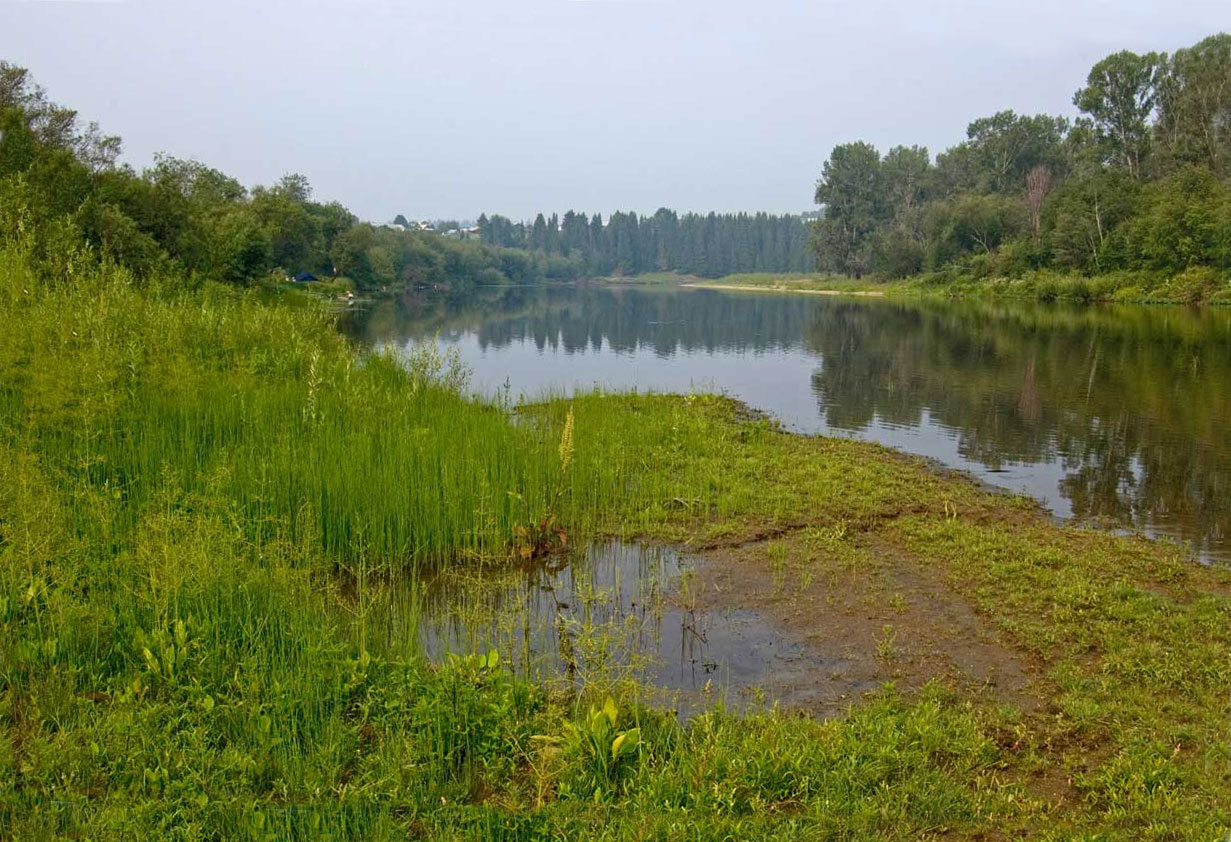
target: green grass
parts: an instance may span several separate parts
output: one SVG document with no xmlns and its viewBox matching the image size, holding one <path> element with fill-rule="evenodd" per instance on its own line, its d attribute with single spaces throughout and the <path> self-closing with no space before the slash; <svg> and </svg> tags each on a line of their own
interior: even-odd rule
<svg viewBox="0 0 1231 842">
<path fill-rule="evenodd" d="M 1220 839 L 1231 827 L 1231 739 L 1227 727 L 1231 668 L 1231 574 L 1193 564 L 1176 546 L 1052 526 L 1028 502 L 991 493 L 876 445 L 789 435 L 721 397 L 596 395 L 512 408 L 464 399 L 451 361 L 422 350 L 407 364 L 357 352 L 338 336 L 322 306 L 218 288 L 137 287 L 119 271 L 86 267 L 68 284 L 36 277 L 20 244 L 0 249 L 0 801 L 0 839 L 571 839 Z M 870 545 L 933 568 L 1038 666 L 1046 699 L 1038 712 L 997 706 L 940 683 L 911 694 L 884 688 L 829 722 L 773 712 L 742 717 L 719 709 L 684 724 L 642 703 L 633 686 L 595 687 L 576 698 L 526 681 L 486 655 L 431 664 L 417 653 L 369 647 L 366 606 L 386 579 L 413 578 L 429 567 L 502 565 L 560 527 L 574 543 L 596 535 L 634 536 L 694 547 L 824 526 L 834 538 L 818 549 L 858 560 Z M 602 745 L 636 729 L 637 747 L 599 762 Z M 589 714 L 615 695 L 608 726 Z M 1046 780 L 1072 794 L 1059 800 Z"/>
<path fill-rule="evenodd" d="M 256 295 L 211 288 L 200 294 L 144 292 L 122 282 L 85 279 L 80 287 L 27 296 L 16 293 L 34 282 L 9 270 L 9 328 L 0 339 L 0 365 L 6 373 L 0 422 L 27 443 L 42 467 L 77 490 L 71 517 L 90 543 L 107 542 L 110 532 L 129 533 L 152 501 L 166 494 L 206 494 L 232 502 L 246 538 L 257 542 L 284 529 L 292 541 L 310 540 L 340 562 L 367 556 L 387 568 L 499 551 L 514 524 L 541 518 L 560 467 L 551 442 L 509 424 L 500 409 L 466 402 L 450 384 L 449 361 L 424 353 L 409 376 L 391 357 L 357 358 L 316 307 L 263 306 Z M 98 517 L 99 496 L 112 499 L 107 517 Z"/>
<path fill-rule="evenodd" d="M 738 273 L 716 278 L 709 278 L 675 272 L 646 272 L 631 276 L 599 278 L 595 281 L 616 284 L 667 285 L 691 284 L 709 286 L 764 287 L 766 291 L 796 291 L 815 290 L 838 291 L 872 291 L 885 289 L 888 285 L 872 277 L 861 280 L 823 273 Z"/>
<path fill-rule="evenodd" d="M 955 587 L 988 613 L 1040 664 L 1052 688 L 1051 708 L 1028 738 L 1048 747 L 1047 762 L 1070 779 L 1094 823 L 1110 838 L 1217 839 L 1231 828 L 1231 695 L 1231 596 L 1226 571 L 1206 571 L 1146 540 L 1127 541 L 1092 532 L 1050 529 L 1040 523 L 1016 526 L 958 520 L 942 523 L 911 516 L 896 523 L 892 531 L 927 564 L 941 566 Z"/>
<path fill-rule="evenodd" d="M 1231 275 L 1206 267 L 1194 267 L 1180 273 L 1137 271 L 1112 272 L 1091 276 L 1047 270 L 1027 272 L 1014 277 L 976 274 L 956 267 L 903 279 L 884 280 L 871 276 L 859 279 L 821 274 L 783 274 L 763 273 L 730 275 L 717 279 L 696 281 L 713 286 L 752 287 L 781 292 L 826 291 L 851 292 L 877 292 L 889 296 L 921 296 L 1015 298 L 1043 301 L 1190 304 L 1231 304 Z"/>
<path fill-rule="evenodd" d="M 620 275 L 600 277 L 592 279 L 597 282 L 613 284 L 661 285 L 671 285 L 699 280 L 698 276 L 672 271 L 650 271 L 627 276 Z"/>
<path fill-rule="evenodd" d="M 873 279 L 857 279 L 823 273 L 739 273 L 725 276 L 717 279 L 704 281 L 707 285 L 764 287 L 768 290 L 791 291 L 817 290 L 850 292 L 882 290 L 886 285 Z"/>
<path fill-rule="evenodd" d="M 1208 267 L 1193 267 L 1180 273 L 1145 271 L 1119 271 L 1090 276 L 1048 270 L 1028 272 L 1016 277 L 978 276 L 955 269 L 918 276 L 898 283 L 900 291 L 953 297 L 986 296 L 1024 298 L 1042 301 L 1065 300 L 1083 302 L 1095 302 L 1193 304 L 1201 303 L 1220 304 L 1231 303 L 1231 275 Z"/>
</svg>

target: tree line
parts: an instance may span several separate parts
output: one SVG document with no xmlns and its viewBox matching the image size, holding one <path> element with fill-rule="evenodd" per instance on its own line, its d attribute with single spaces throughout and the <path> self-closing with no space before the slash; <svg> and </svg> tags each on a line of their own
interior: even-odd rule
<svg viewBox="0 0 1231 842">
<path fill-rule="evenodd" d="M 1075 120 L 1043 114 L 1023 115 L 1007 110 L 969 123 L 966 140 L 932 158 L 926 147 L 898 145 L 882 155 L 872 144 L 857 142 L 838 145 L 823 166 L 815 194 L 824 216 L 812 226 L 811 249 L 820 268 L 858 277 L 872 273 L 891 278 L 940 271 L 980 276 L 1021 274 L 1041 268 L 1093 274 L 1129 269 L 1177 273 L 1197 266 L 1219 271 L 1231 268 L 1231 35 L 1220 33 L 1173 54 L 1121 51 L 1098 61 L 1072 100 L 1081 115 Z"/>
<path fill-rule="evenodd" d="M 713 276 L 742 271 L 800 271 L 808 266 L 807 227 L 801 216 L 684 214 L 662 209 L 650 218 L 617 211 L 606 220 L 573 212 L 518 224 L 500 216 L 481 216 L 479 240 L 445 238 L 435 233 L 364 223 L 340 203 L 315 201 L 307 178 L 289 174 L 273 185 L 247 188 L 235 179 L 200 162 L 160 155 L 143 170 L 119 163 L 120 139 L 79 123 L 76 112 L 52 102 L 26 69 L 0 60 L 0 233 L 30 232 L 37 259 L 61 276 L 81 259 L 102 259 L 128 268 L 136 277 L 167 276 L 241 284 L 303 272 L 348 278 L 360 290 L 389 290 L 411 287 L 444 287 L 463 292 L 481 284 L 529 284 L 604 274 L 670 270 Z"/>
<path fill-rule="evenodd" d="M 66 277 L 82 260 L 105 260 L 126 268 L 138 279 L 156 276 L 248 284 L 264 277 L 308 272 L 325 276 L 344 276 L 360 289 L 393 289 L 410 286 L 441 285 L 460 290 L 487 283 L 537 283 L 547 278 L 547 258 L 523 250 L 505 249 L 364 223 L 340 203 L 314 201 L 309 181 L 299 174 L 286 175 L 277 184 L 247 189 L 235 179 L 200 162 L 159 155 L 151 166 L 139 171 L 118 162 L 121 139 L 100 132 L 96 123 L 81 127 L 75 111 L 52 102 L 26 69 L 0 60 L 0 236 L 28 235 L 36 259 L 51 277 Z"/>
<path fill-rule="evenodd" d="M 807 221 L 801 215 L 684 213 L 662 208 L 650 217 L 617 210 L 604 222 L 601 216 L 570 210 L 563 214 L 537 215 L 532 223 L 515 222 L 501 215 L 482 215 L 478 221 L 480 240 L 493 245 L 528 250 L 547 257 L 552 275 L 625 275 L 669 271 L 713 277 L 742 272 L 803 272 L 810 267 Z"/>
</svg>

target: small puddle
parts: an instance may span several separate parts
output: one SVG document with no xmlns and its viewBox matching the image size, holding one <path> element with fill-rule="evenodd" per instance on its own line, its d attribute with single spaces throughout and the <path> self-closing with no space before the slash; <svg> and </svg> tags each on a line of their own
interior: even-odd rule
<svg viewBox="0 0 1231 842">
<path fill-rule="evenodd" d="M 581 686 L 590 680 L 630 678 L 658 691 L 656 702 L 667 703 L 686 715 L 720 699 L 734 707 L 760 706 L 775 701 L 791 704 L 808 702 L 816 689 L 816 672 L 841 673 L 845 665 L 840 659 L 819 658 L 799 641 L 752 609 L 704 609 L 696 560 L 669 548 L 610 541 L 591 545 L 567 558 L 512 570 L 444 572 L 422 582 L 416 590 L 393 590 L 376 599 L 367 617 L 369 646 L 404 651 L 412 648 L 434 659 L 449 653 L 483 652 L 494 647 L 521 673 L 539 681 L 559 681 Z"/>
</svg>

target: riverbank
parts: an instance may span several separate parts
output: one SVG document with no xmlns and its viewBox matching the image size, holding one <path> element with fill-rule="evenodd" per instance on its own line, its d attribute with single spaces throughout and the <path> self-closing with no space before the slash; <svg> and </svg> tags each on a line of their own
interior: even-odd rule
<svg viewBox="0 0 1231 842">
<path fill-rule="evenodd" d="M 1168 304 L 1231 304 L 1231 276 L 1205 267 L 1195 267 L 1179 274 L 1152 272 L 1118 272 L 1090 277 L 1046 271 L 1030 272 L 1017 277 L 976 277 L 952 270 L 886 281 L 871 278 L 858 280 L 827 275 L 767 274 L 736 275 L 710 280 L 685 278 L 679 282 L 683 286 L 745 291 L 788 292 L 831 295 L 841 294 L 879 296 L 932 296 L 954 298 L 996 297 L 1044 301 Z"/>
<path fill-rule="evenodd" d="M 791 287 L 784 284 L 750 285 L 723 283 L 692 282 L 681 284 L 683 288 L 697 289 L 709 289 L 730 291 L 777 292 L 829 296 L 849 295 L 867 297 L 882 297 L 886 294 L 880 290 L 845 290 L 829 288 L 820 288 L 816 289 Z"/>
<path fill-rule="evenodd" d="M 1231 761 L 1225 688 L 1231 683 L 1231 571 L 1194 564 L 1181 546 L 1055 525 L 1034 506 L 878 445 L 789 434 L 730 400 L 712 396 L 590 395 L 518 407 L 462 399 L 463 374 L 450 358 L 422 349 L 405 362 L 355 353 L 319 306 L 274 304 L 227 288 L 136 287 L 120 272 L 85 270 L 71 286 L 47 284 L 19 249 L 0 253 L 0 742 L 0 836 L 18 839 L 54 836 L 265 838 L 595 838 L 1004 837 L 1215 838 L 1231 829 Z M 571 685 L 514 673 L 508 654 L 432 662 L 375 621 L 390 589 L 434 569 L 469 570 L 476 581 L 512 565 L 564 559 L 560 552 L 603 536 L 668 544 L 699 555 L 698 601 L 755 608 L 801 641 L 805 672 L 877 686 L 869 695 L 819 696 L 796 711 L 709 712 L 682 724 L 639 687 L 597 669 Z"/>
<path fill-rule="evenodd" d="M 797 273 L 746 273 L 714 278 L 670 272 L 656 272 L 623 277 L 611 277 L 592 279 L 596 283 L 615 286 L 627 285 L 661 286 L 767 292 L 792 292 L 828 295 L 853 294 L 860 293 L 875 296 L 897 289 L 897 285 L 887 284 L 874 280 L 858 280 L 837 275 Z"/>
</svg>

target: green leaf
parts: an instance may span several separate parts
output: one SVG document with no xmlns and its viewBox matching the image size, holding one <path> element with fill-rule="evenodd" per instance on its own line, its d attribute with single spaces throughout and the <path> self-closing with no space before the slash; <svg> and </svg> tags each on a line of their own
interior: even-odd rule
<svg viewBox="0 0 1231 842">
<path fill-rule="evenodd" d="M 622 757 L 635 751 L 639 743 L 640 735 L 638 727 L 621 733 L 612 743 L 612 758 L 617 761 Z"/>
</svg>

